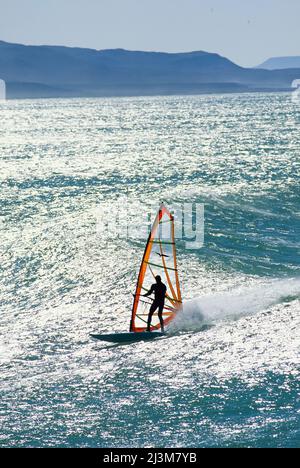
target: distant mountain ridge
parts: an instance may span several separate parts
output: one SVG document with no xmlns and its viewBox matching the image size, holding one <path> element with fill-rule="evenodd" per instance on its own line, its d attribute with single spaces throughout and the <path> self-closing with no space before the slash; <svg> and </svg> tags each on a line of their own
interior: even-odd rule
<svg viewBox="0 0 300 468">
<path fill-rule="evenodd" d="M 118 96 L 168 94 L 195 94 L 199 93 L 268 90 L 288 90 L 292 81 L 300 76 L 300 70 L 285 70 L 273 71 L 244 68 L 217 54 L 200 51 L 177 53 L 130 51 L 122 49 L 99 50 L 59 46 L 28 46 L 0 41 L 0 77 L 7 82 L 7 95 L 11 98 L 44 97 Z"/>
<path fill-rule="evenodd" d="M 286 56 L 284 57 L 276 57 L 270 58 L 255 68 L 272 70 L 287 69 L 300 68 L 300 56 Z"/>
</svg>

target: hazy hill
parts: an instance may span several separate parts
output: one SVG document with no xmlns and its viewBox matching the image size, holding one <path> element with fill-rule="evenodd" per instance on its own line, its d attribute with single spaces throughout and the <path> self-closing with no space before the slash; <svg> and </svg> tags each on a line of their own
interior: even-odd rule
<svg viewBox="0 0 300 468">
<path fill-rule="evenodd" d="M 300 68 L 300 56 L 287 56 L 285 57 L 277 57 L 271 58 L 267 60 L 256 68 L 272 70 L 295 68 Z"/>
<path fill-rule="evenodd" d="M 186 53 L 172 53 L 128 51 L 123 49 L 107 50 L 99 50 L 53 46 L 27 46 L 0 41 L 0 77 L 6 81 L 8 97 L 110 96 L 127 95 L 170 94 L 184 94 L 208 92 L 227 92 L 272 89 L 289 89 L 292 80 L 300 76 L 300 70 L 286 70 L 272 71 L 242 68 L 220 55 L 201 51 Z"/>
</svg>

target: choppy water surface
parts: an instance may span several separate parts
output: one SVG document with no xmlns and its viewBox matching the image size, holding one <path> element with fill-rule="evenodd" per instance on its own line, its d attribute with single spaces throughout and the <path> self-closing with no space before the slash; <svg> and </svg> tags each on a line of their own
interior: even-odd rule
<svg viewBox="0 0 300 468">
<path fill-rule="evenodd" d="M 80 446 L 115 447 L 300 446 L 299 360 L 300 234 L 299 162 L 300 144 L 300 109 L 287 94 L 243 95 L 152 98 L 12 101 L 0 104 L 0 197 L 1 203 L 0 288 L 1 446 Z M 108 239 L 96 229 L 96 211 L 105 209 L 115 216 L 120 196 L 127 196 L 131 207 L 140 209 L 163 199 L 169 205 L 191 201 L 205 204 L 205 246 L 199 250 L 187 250 L 183 241 L 178 244 L 178 260 L 184 298 L 187 302 L 184 312 L 176 320 L 170 337 L 155 342 L 110 348 L 89 340 L 89 332 L 127 331 L 135 279 L 144 247 L 142 241 L 120 238 Z"/>
</svg>

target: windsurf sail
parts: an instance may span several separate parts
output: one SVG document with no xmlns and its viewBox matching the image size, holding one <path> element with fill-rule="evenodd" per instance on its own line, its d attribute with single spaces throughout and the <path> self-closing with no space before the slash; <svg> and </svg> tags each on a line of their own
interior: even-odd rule
<svg viewBox="0 0 300 468">
<path fill-rule="evenodd" d="M 159 275 L 167 288 L 167 292 L 163 314 L 164 325 L 167 325 L 174 317 L 182 305 L 182 300 L 178 272 L 176 254 L 175 233 L 174 218 L 167 208 L 162 204 L 158 212 L 150 232 L 141 264 L 134 298 L 130 328 L 130 332 L 144 332 L 147 328 L 147 321 L 149 312 L 152 302 L 151 296 L 147 297 L 142 296 L 151 289 L 151 285 L 155 283 L 155 276 Z M 157 312 L 153 314 L 151 330 L 157 330 L 161 328 Z"/>
</svg>

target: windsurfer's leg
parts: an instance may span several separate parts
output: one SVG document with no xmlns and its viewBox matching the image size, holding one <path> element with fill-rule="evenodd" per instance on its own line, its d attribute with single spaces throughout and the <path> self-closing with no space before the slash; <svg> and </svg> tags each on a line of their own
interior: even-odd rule
<svg viewBox="0 0 300 468">
<path fill-rule="evenodd" d="M 150 308 L 149 314 L 148 316 L 147 331 L 150 332 L 152 317 L 156 309 L 157 309 L 157 305 L 154 303 L 153 303 Z"/>
<path fill-rule="evenodd" d="M 161 326 L 161 330 L 164 334 L 164 328 L 163 315 L 162 317 L 163 312 L 164 304 L 162 304 L 159 306 L 159 310 L 158 315 L 160 322 Z"/>
</svg>

